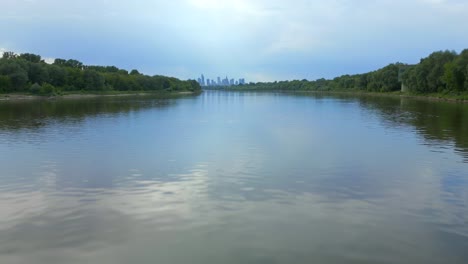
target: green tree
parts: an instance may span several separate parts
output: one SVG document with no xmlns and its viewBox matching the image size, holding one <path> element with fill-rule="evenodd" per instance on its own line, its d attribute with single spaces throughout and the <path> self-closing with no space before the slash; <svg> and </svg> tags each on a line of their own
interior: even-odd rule
<svg viewBox="0 0 468 264">
<path fill-rule="evenodd" d="M 130 72 L 130 75 L 140 75 L 140 72 L 138 70 L 134 69 Z"/>
<path fill-rule="evenodd" d="M 13 60 L 3 60 L 0 64 L 0 75 L 3 75 L 8 77 L 11 82 L 11 87 L 10 87 L 8 92 L 19 91 L 23 91 L 27 82 L 28 82 L 28 76 L 27 71 L 23 68 L 22 68 L 21 64 Z"/>
<path fill-rule="evenodd" d="M 44 95 L 55 95 L 59 94 L 59 90 L 57 89 L 53 86 L 51 84 L 45 83 L 40 87 L 39 94 Z"/>
<path fill-rule="evenodd" d="M 464 87 L 464 91 L 468 91 L 468 66 L 467 64 L 464 75 L 465 77 Z"/>
<path fill-rule="evenodd" d="M 49 83 L 57 87 L 62 87 L 66 86 L 67 82 L 67 74 L 68 72 L 62 67 L 60 67 L 56 65 L 51 65 L 48 67 Z"/>
<path fill-rule="evenodd" d="M 17 57 L 17 56 L 14 52 L 8 51 L 6 52 L 4 52 L 2 56 L 3 59 L 16 59 Z"/>
<path fill-rule="evenodd" d="M 12 90 L 13 88 L 11 87 L 13 87 L 11 79 L 9 76 L 6 76 L 0 75 L 0 92 L 8 92 Z"/>
<path fill-rule="evenodd" d="M 42 89 L 41 85 L 37 84 L 39 83 L 34 83 L 30 88 L 30 92 L 34 94 L 39 94 L 41 91 L 41 87 Z"/>
<path fill-rule="evenodd" d="M 36 63 L 43 62 L 40 55 L 33 54 L 29 53 L 22 53 L 24 54 L 20 54 L 19 57 L 21 59 L 23 59 L 32 63 Z"/>
<path fill-rule="evenodd" d="M 57 58 L 56 60 L 55 58 L 53 65 L 64 66 L 66 66 L 66 60 Z"/>
<path fill-rule="evenodd" d="M 65 66 L 71 67 L 74 68 L 79 68 L 79 69 L 83 68 L 83 63 L 79 61 L 72 59 L 70 59 L 66 61 Z"/>
<path fill-rule="evenodd" d="M 85 71 L 84 69 L 83 75 L 84 85 L 86 90 L 104 90 L 105 85 L 105 78 L 95 70 L 90 70 L 86 69 Z"/>
<path fill-rule="evenodd" d="M 133 70 L 129 75 L 128 71 L 112 66 L 90 66 L 84 65 L 80 61 L 72 59 L 67 60 L 63 59 L 55 59 L 53 65 L 45 64 L 39 55 L 28 53 L 24 53 L 19 56 L 11 52 L 6 52 L 0 60 L 0 91 L 4 92 L 27 91 L 44 95 L 57 94 L 63 89 L 68 91 L 85 90 L 97 90 L 114 89 L 123 91 L 130 90 L 134 91 L 181 90 L 199 90 L 202 88 L 189 81 L 182 81 L 178 79 L 162 76 L 150 76 L 139 73 L 137 70 Z"/>
<path fill-rule="evenodd" d="M 47 71 L 47 67 L 45 64 L 37 63 L 31 63 L 29 64 L 28 75 L 29 81 L 32 83 L 37 83 L 41 84 L 48 81 L 49 79 L 49 72 Z"/>
</svg>

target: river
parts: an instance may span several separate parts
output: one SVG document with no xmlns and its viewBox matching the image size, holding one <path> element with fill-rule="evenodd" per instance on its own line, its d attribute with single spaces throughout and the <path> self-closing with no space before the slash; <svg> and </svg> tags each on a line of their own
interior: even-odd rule
<svg viewBox="0 0 468 264">
<path fill-rule="evenodd" d="M 200 95 L 166 99 L 139 96 L 83 99 L 0 102 L 0 263 L 16 264 L 91 263 L 107 264 L 142 263 L 174 264 L 287 263 L 468 263 L 468 105 L 393 97 L 209 91 Z"/>
</svg>

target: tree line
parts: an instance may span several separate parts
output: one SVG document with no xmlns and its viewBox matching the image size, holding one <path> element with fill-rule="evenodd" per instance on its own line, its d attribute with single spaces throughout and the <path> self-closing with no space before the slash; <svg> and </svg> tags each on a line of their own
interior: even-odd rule
<svg viewBox="0 0 468 264">
<path fill-rule="evenodd" d="M 137 70 L 128 71 L 114 66 L 95 66 L 85 65 L 79 61 L 71 59 L 55 59 L 52 64 L 46 63 L 39 55 L 28 53 L 17 54 L 13 52 L 4 52 L 2 58 L 0 58 L 0 92 L 4 93 L 25 92 L 44 95 L 57 94 L 66 91 L 86 91 L 90 92 L 113 91 L 164 91 L 168 92 L 185 91 L 201 91 L 200 85 L 194 80 L 183 81 L 176 78 L 157 75 L 151 76 L 142 74 Z"/>
<path fill-rule="evenodd" d="M 341 90 L 379 92 L 387 92 L 400 91 L 403 83 L 407 88 L 407 91 L 418 94 L 443 93 L 460 94 L 458 93 L 468 92 L 468 49 L 465 49 L 459 54 L 454 51 L 437 51 L 422 59 L 415 65 L 410 65 L 402 63 L 392 63 L 378 70 L 362 74 L 344 75 L 331 79 L 319 79 L 312 81 L 305 80 L 300 80 L 273 82 L 265 82 L 251 83 L 239 86 L 235 89 L 244 90 L 267 90 L 302 91 L 326 91 Z"/>
</svg>

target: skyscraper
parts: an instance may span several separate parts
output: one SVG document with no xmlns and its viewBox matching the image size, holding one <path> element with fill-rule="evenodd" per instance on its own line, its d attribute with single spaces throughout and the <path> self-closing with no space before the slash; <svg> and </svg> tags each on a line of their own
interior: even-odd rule
<svg viewBox="0 0 468 264">
<path fill-rule="evenodd" d="M 243 78 L 236 79 L 232 78 L 231 79 L 227 76 L 224 78 L 218 77 L 214 79 L 205 78 L 204 74 L 201 74 L 199 78 L 197 78 L 198 83 L 202 86 L 228 86 L 241 85 L 245 84 L 245 79 Z"/>
</svg>

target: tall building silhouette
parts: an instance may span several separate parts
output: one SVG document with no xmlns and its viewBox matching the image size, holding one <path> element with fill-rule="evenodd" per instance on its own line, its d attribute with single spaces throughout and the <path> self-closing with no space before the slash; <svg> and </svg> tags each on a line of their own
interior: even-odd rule
<svg viewBox="0 0 468 264">
<path fill-rule="evenodd" d="M 213 79 L 205 78 L 204 74 L 201 74 L 201 75 L 197 80 L 200 85 L 205 87 L 214 86 L 228 86 L 241 85 L 245 84 L 245 79 L 241 78 L 237 80 L 233 78 L 229 79 L 227 75 L 223 80 L 219 75 L 216 79 Z"/>
</svg>

